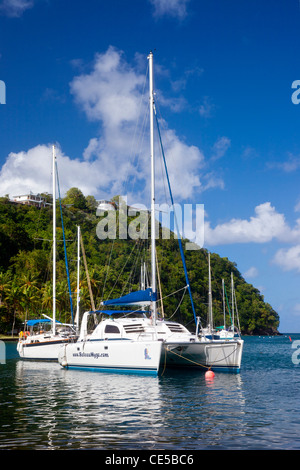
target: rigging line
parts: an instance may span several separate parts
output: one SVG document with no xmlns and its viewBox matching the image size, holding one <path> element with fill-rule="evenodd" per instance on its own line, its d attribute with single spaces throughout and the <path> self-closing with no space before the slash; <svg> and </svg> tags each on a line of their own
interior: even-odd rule
<svg viewBox="0 0 300 470">
<path fill-rule="evenodd" d="M 108 277 L 108 273 L 110 265 L 111 259 L 112 254 L 115 240 L 113 240 L 109 257 L 108 265 L 107 266 L 106 275 L 102 291 L 102 297 L 100 301 L 99 307 L 99 309 L 104 298 L 104 293 Z M 106 299 L 106 300 L 109 299 L 113 291 L 123 272 L 134 250 L 136 245 L 133 245 L 133 247 L 121 271 L 120 271 L 118 276 Z M 142 228 L 141 233 L 143 233 L 144 229 L 148 226 L 147 223 L 149 220 L 149 214 L 148 216 L 148 220 L 147 220 Z"/>
<path fill-rule="evenodd" d="M 102 301 L 104 297 L 104 292 L 106 285 L 106 284 L 108 277 L 108 273 L 110 265 L 111 259 L 112 254 L 114 245 L 115 239 L 113 239 L 109 256 L 109 260 L 108 261 L 106 273 L 105 280 L 103 285 L 102 294 Z M 100 301 L 100 306 L 101 304 L 101 299 Z"/>
<path fill-rule="evenodd" d="M 107 300 L 109 299 L 114 289 L 128 262 L 135 248 L 135 244 L 134 244 L 130 253 L 128 256 L 126 261 L 123 267 L 119 273 L 119 274 L 115 282 L 106 299 Z M 104 289 L 103 287 L 103 291 L 102 300 L 104 297 Z M 111 258 L 112 251 L 111 249 L 110 258 Z"/>
<path fill-rule="evenodd" d="M 40 225 L 42 212 L 41 210 L 39 213 L 38 219 L 35 225 L 35 226 L 36 234 L 40 228 Z M 51 182 L 52 178 L 51 179 L 52 171 L 52 154 L 51 156 L 51 169 L 49 171 L 49 181 L 48 188 L 52 187 L 51 186 Z M 36 248 L 36 245 L 34 241 L 34 248 Z M 34 238 L 34 240 L 39 240 L 38 238 Z M 45 194 L 45 195 L 49 195 L 48 194 L 47 192 L 43 194 Z M 42 208 L 43 207 L 39 208 L 42 209 Z"/>
<path fill-rule="evenodd" d="M 234 351 L 230 352 L 227 356 L 224 356 L 220 359 L 218 359 L 219 354 L 217 356 L 215 360 L 213 362 L 211 367 L 212 367 L 218 362 L 220 362 L 227 359 L 231 356 L 236 352 L 238 348 L 237 349 L 237 344 L 236 347 L 232 350 Z M 219 353 L 220 353 L 221 349 L 220 347 L 219 349 Z M 222 349 L 223 353 L 224 355 L 225 353 Z M 231 344 L 229 343 L 224 343 L 227 344 Z"/>
<path fill-rule="evenodd" d="M 138 117 L 137 117 L 134 131 L 133 136 L 131 143 L 131 148 L 130 152 L 129 157 L 133 159 L 133 165 L 137 159 L 139 154 L 138 147 L 141 143 L 139 145 L 139 141 L 142 142 L 143 138 L 141 137 L 144 133 L 146 119 L 144 118 L 144 122 L 142 125 L 142 133 L 141 131 L 140 136 L 136 141 L 136 137 L 138 126 L 139 121 L 141 114 L 142 104 L 145 99 L 145 91 L 147 80 L 149 65 L 147 60 L 147 66 L 145 75 L 144 82 L 139 103 Z M 127 186 L 129 178 L 129 172 L 127 172 L 126 178 L 123 184 L 124 188 Z M 136 142 L 136 152 L 134 150 L 134 146 L 135 140 Z M 136 154 L 134 157 L 135 152 Z"/>
<path fill-rule="evenodd" d="M 131 282 L 133 283 L 134 282 L 130 280 L 133 279 L 134 273 L 136 272 L 137 266 L 138 261 L 142 259 L 142 250 L 145 245 L 144 239 L 140 238 L 137 240 L 142 240 L 142 242 L 138 244 L 138 248 L 136 256 L 126 283 L 122 291 L 122 296 L 128 284 Z M 141 235 L 143 235 L 146 228 L 148 231 L 148 227 L 150 215 L 148 214 L 147 220 L 145 222 L 140 231 Z M 132 253 L 135 248 L 136 248 L 137 244 L 137 242 L 133 247 Z M 130 255 L 131 256 L 132 252 Z"/>
<path fill-rule="evenodd" d="M 106 273 L 102 290 L 102 295 L 101 299 L 102 299 L 103 299 L 104 293 L 104 291 L 108 275 L 108 271 L 109 269 L 111 257 L 114 245 L 115 239 L 113 239 L 111 246 L 110 252 L 107 254 L 106 261 L 104 266 L 107 266 Z M 97 290 L 97 296 L 100 289 L 100 284 L 99 287 Z M 101 306 L 101 301 L 100 299 L 100 304 Z"/>
<path fill-rule="evenodd" d="M 130 253 L 126 261 L 116 280 L 114 285 L 108 295 L 107 299 L 109 299 L 109 298 L 113 291 L 123 272 L 133 253 L 136 248 L 136 244 L 134 244 Z M 149 227 L 148 226 L 150 216 L 148 213 L 148 217 L 143 226 L 141 230 L 141 233 L 143 233 L 145 228 Z M 122 293 L 123 293 L 129 281 L 128 279 L 124 287 L 123 288 Z M 142 248 L 142 245 L 140 245 L 140 252 Z M 129 277 L 130 279 L 130 274 Z"/>
<path fill-rule="evenodd" d="M 226 300 L 227 305 L 230 319 L 232 325 L 232 320 L 230 307 L 228 299 L 227 292 L 225 284 L 224 283 L 224 287 Z"/>
<path fill-rule="evenodd" d="M 83 258 L 86 275 L 88 286 L 90 297 L 92 310 L 95 310 L 94 299 L 93 295 L 92 290 L 89 273 L 87 263 L 84 245 L 83 240 L 81 233 L 80 234 L 80 242 L 81 250 Z"/>
<path fill-rule="evenodd" d="M 167 320 L 167 321 L 171 319 L 176 314 L 182 303 L 185 295 L 187 286 L 186 286 L 181 299 L 177 307 L 173 313 Z"/>
<path fill-rule="evenodd" d="M 164 194 L 166 203 L 168 204 L 169 200 L 166 189 L 165 179 L 163 171 L 163 156 L 162 149 L 162 145 L 161 143 L 160 150 L 161 150 L 160 154 L 161 158 L 160 159 L 161 165 L 162 177 L 164 189 Z M 159 115 L 162 122 L 163 123 L 165 122 L 160 111 L 159 105 L 157 101 L 155 101 L 155 105 L 156 109 L 154 111 L 156 112 L 157 109 Z M 164 125 L 164 130 L 166 130 Z M 156 118 L 157 120 L 157 117 Z"/>
<path fill-rule="evenodd" d="M 239 318 L 238 309 L 236 295 L 235 288 L 234 291 L 234 298 L 235 302 L 236 314 L 238 326 L 239 333 L 241 331 L 240 329 L 240 325 Z"/>
<path fill-rule="evenodd" d="M 156 264 L 157 274 L 158 278 L 158 282 L 160 297 L 159 302 L 160 300 L 161 315 L 164 320 L 164 307 L 162 297 L 161 281 L 160 276 L 160 272 L 158 263 L 157 250 L 155 250 Z"/>
<path fill-rule="evenodd" d="M 209 369 L 211 368 L 211 366 L 207 366 L 200 363 L 198 363 L 186 357 L 182 356 L 182 355 L 177 353 L 173 350 L 172 350 L 167 346 L 164 345 L 164 350 L 175 355 L 181 358 L 198 366 Z"/>
<path fill-rule="evenodd" d="M 169 347 L 164 346 L 165 350 L 187 361 L 195 364 L 204 368 L 211 369 L 211 367 L 215 367 L 213 366 L 218 362 L 220 362 L 227 359 L 236 352 L 237 348 L 237 347 L 230 353 L 226 356 L 224 356 L 221 359 L 213 361 L 211 365 L 209 366 L 204 365 L 200 363 L 198 363 L 192 360 L 177 353 L 173 350 L 169 349 Z"/>
<path fill-rule="evenodd" d="M 58 242 L 72 242 L 75 240 L 71 239 L 67 239 L 63 240 L 55 240 Z M 45 241 L 52 242 L 52 240 L 51 239 L 35 238 L 33 239 L 36 240 Z"/>
<path fill-rule="evenodd" d="M 136 271 L 136 268 L 139 257 L 140 259 L 141 246 L 140 244 L 138 251 L 138 252 L 132 265 L 130 272 L 128 276 L 127 281 L 124 286 L 122 290 L 121 296 L 123 296 L 126 289 L 128 285 L 129 285 L 133 282 L 132 280 Z M 132 252 L 133 254 L 133 250 L 136 248 L 137 244 L 135 242 Z"/>
<path fill-rule="evenodd" d="M 42 214 L 41 207 L 38 215 L 38 220 L 36 222 L 35 227 L 37 233 L 40 227 L 41 215 Z M 34 241 L 34 250 L 36 247 L 36 245 Z M 38 240 L 38 238 L 34 238 L 34 240 Z"/>
<path fill-rule="evenodd" d="M 132 167 L 133 165 L 136 169 L 140 163 L 141 159 L 141 155 L 145 153 L 146 152 L 142 152 L 142 146 L 145 139 L 146 127 L 147 120 L 149 112 L 147 108 L 141 128 L 140 136 L 137 140 L 135 155 L 132 162 Z M 131 176 L 131 180 L 129 182 L 129 177 L 128 173 L 126 179 L 123 184 L 125 190 L 127 187 L 127 194 L 129 191 L 128 192 L 129 185 L 133 190 L 135 184 L 138 177 L 140 177 L 137 171 Z"/>
<path fill-rule="evenodd" d="M 217 286 L 217 290 L 215 287 L 214 292 L 216 292 L 216 289 L 219 295 L 220 298 L 224 297 L 223 296 L 222 291 L 220 287 L 220 285 L 217 281 L 217 279 L 216 277 L 213 269 L 211 265 L 211 273 L 212 281 L 214 281 Z M 225 293 L 226 295 L 226 290 L 225 281 L 224 279 L 224 287 Z M 231 320 L 230 310 L 231 309 L 229 309 L 229 314 Z M 228 304 L 228 309 L 229 307 L 229 305 Z M 211 260 L 212 262 L 212 257 Z M 208 260 L 208 257 L 207 258 Z"/>
<path fill-rule="evenodd" d="M 147 80 L 148 73 L 149 67 L 148 61 L 147 60 L 146 74 L 145 72 L 144 82 L 141 94 L 139 105 L 139 109 L 138 116 L 142 115 L 141 114 L 142 102 L 144 101 L 145 97 L 145 92 Z M 130 153 L 134 153 L 133 150 L 133 146 L 135 139 L 136 133 L 138 126 L 138 118 L 136 121 L 135 129 L 132 141 L 132 148 Z"/>
<path fill-rule="evenodd" d="M 134 310 L 132 310 L 129 312 L 124 311 L 124 314 L 122 318 L 125 317 L 129 316 L 130 315 L 136 313 L 134 312 L 138 312 L 142 311 L 140 307 L 139 307 Z"/>
<path fill-rule="evenodd" d="M 178 241 L 181 255 L 183 264 L 186 281 L 188 287 L 192 308 L 195 322 L 197 325 L 197 319 L 193 301 L 192 294 L 190 286 L 189 281 L 184 255 L 181 238 L 178 227 L 178 225 L 175 210 L 174 212 L 174 216 L 176 224 L 178 235 Z M 171 201 L 173 206 L 174 206 L 174 202 L 171 188 L 167 169 L 166 161 L 163 148 L 158 122 L 155 106 L 154 107 L 154 113 L 156 120 L 158 133 L 161 146 L 161 147 L 163 158 L 166 174 L 169 190 Z"/>
<path fill-rule="evenodd" d="M 160 300 L 162 300 L 176 294 L 177 293 L 183 290 L 185 290 L 189 287 L 187 285 L 185 286 L 184 287 L 177 290 L 165 296 Z"/>
<path fill-rule="evenodd" d="M 47 269 L 45 269 L 43 280 L 43 285 L 46 284 L 48 279 L 49 279 L 50 275 L 50 260 L 52 260 L 53 250 L 53 245 L 51 245 L 50 254 L 49 252 L 47 264 Z M 43 305 L 41 305 L 41 312 L 43 309 Z M 43 293 L 42 295 L 42 300 L 43 298 Z M 42 301 L 43 303 L 43 300 Z"/>
</svg>

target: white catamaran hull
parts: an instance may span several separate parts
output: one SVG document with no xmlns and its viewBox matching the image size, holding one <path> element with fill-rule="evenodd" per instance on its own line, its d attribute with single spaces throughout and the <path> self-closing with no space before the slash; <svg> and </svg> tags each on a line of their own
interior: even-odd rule
<svg viewBox="0 0 300 470">
<path fill-rule="evenodd" d="M 222 341 L 223 340 L 208 342 L 173 342 L 175 343 L 169 342 L 165 343 L 162 352 L 161 362 L 162 366 L 168 368 L 173 367 L 198 368 L 227 371 L 236 372 L 240 372 L 243 346 L 244 341 L 239 339 L 238 340 Z"/>
<path fill-rule="evenodd" d="M 58 356 L 58 361 L 62 367 L 74 369 L 80 369 L 104 372 L 131 373 L 157 375 L 160 363 L 162 345 L 162 341 L 132 341 L 128 339 L 121 340 L 115 339 L 113 340 L 99 340 L 79 342 L 67 345 L 61 347 Z"/>
</svg>

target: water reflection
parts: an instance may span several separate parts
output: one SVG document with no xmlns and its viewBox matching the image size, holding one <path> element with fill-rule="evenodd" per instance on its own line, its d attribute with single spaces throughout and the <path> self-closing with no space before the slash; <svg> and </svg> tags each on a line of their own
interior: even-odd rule
<svg viewBox="0 0 300 470">
<path fill-rule="evenodd" d="M 241 374 L 216 373 L 213 381 L 207 381 L 203 372 L 166 371 L 162 376 L 154 377 L 98 373 L 87 371 L 64 370 L 57 363 L 28 362 L 13 358 L 0 368 L 0 449 L 121 449 L 168 450 L 274 448 L 300 448 L 299 401 L 300 367 L 290 367 L 290 344 L 283 338 L 268 342 L 254 338 L 245 342 L 245 357 Z"/>
<path fill-rule="evenodd" d="M 68 390 L 68 394 L 71 399 L 69 410 L 69 417 L 77 422 L 77 426 L 71 432 L 73 440 L 78 439 L 83 440 L 89 433 L 89 442 L 85 446 L 99 446 L 106 448 L 117 445 L 121 448 L 125 443 L 125 447 L 135 448 L 137 442 L 147 447 L 151 446 L 156 440 L 159 433 L 161 409 L 161 394 L 159 381 L 157 377 L 149 377 L 130 375 L 107 374 L 77 371 L 64 371 L 63 377 L 64 389 Z"/>
<path fill-rule="evenodd" d="M 183 373 L 179 371 L 169 372 L 159 377 L 152 377 L 98 373 L 61 369 L 57 364 L 50 363 L 17 361 L 15 379 L 18 428 L 15 433 L 15 447 L 24 446 L 35 448 L 128 449 L 185 449 L 206 448 L 210 446 L 225 446 L 221 440 L 222 436 L 230 434 L 235 437 L 243 433 L 242 416 L 245 412 L 245 399 L 243 395 L 243 381 L 241 375 L 217 374 L 212 383 L 207 383 L 203 373 L 195 372 Z"/>
<path fill-rule="evenodd" d="M 47 439 L 46 446 L 60 447 L 62 442 L 73 448 L 110 448 L 110 446 L 128 447 L 132 441 L 132 449 L 139 442 L 151 447 L 156 438 L 160 425 L 161 406 L 159 379 L 154 377 L 141 377 L 133 375 L 121 375 L 65 370 L 61 369 L 57 364 L 45 363 L 23 362 L 19 361 L 17 365 L 16 384 L 19 390 L 18 397 L 23 408 L 36 410 L 33 422 L 39 425 L 39 433 L 47 429 Z M 42 416 L 43 423 L 39 424 Z"/>
<path fill-rule="evenodd" d="M 243 391 L 243 381 L 240 375 L 216 373 L 214 380 L 208 383 L 203 375 L 196 372 L 179 376 L 177 373 L 164 379 L 164 388 L 169 392 L 164 398 L 162 407 L 163 411 L 162 415 L 165 427 L 173 426 L 173 444 L 179 445 L 184 442 L 183 448 L 187 449 L 198 448 L 208 448 L 212 446 L 218 446 L 226 448 L 227 442 L 220 440 L 223 435 L 230 435 L 233 440 L 244 432 L 241 425 L 246 407 Z M 185 416 L 184 423 L 178 420 L 178 416 Z"/>
</svg>

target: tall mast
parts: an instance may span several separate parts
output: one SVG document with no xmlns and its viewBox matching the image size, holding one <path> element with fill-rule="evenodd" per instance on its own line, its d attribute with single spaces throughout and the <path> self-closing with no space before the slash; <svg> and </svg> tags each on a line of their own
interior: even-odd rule
<svg viewBox="0 0 300 470">
<path fill-rule="evenodd" d="M 148 57 L 149 63 L 149 99 L 150 121 L 150 142 L 151 164 L 151 264 L 152 286 L 152 294 L 154 299 L 156 298 L 156 256 L 155 233 L 155 173 L 154 150 L 154 138 L 153 121 L 154 103 L 153 80 L 153 54 L 151 51 Z M 151 303 L 152 316 L 154 326 L 156 321 L 156 301 L 154 300 Z"/>
<path fill-rule="evenodd" d="M 224 331 L 226 328 L 226 321 L 225 317 L 226 313 L 224 312 L 226 312 L 225 303 L 225 290 L 224 279 L 222 279 L 222 289 L 223 305 L 223 311 L 224 327 Z"/>
<path fill-rule="evenodd" d="M 231 287 L 232 303 L 232 326 L 234 332 L 234 287 L 233 272 L 231 272 Z"/>
<path fill-rule="evenodd" d="M 210 257 L 210 253 L 208 253 L 209 274 L 209 290 L 208 294 L 209 298 L 209 327 L 212 332 L 213 327 L 213 323 L 212 306 L 212 293 L 211 280 L 211 276 Z"/>
<path fill-rule="evenodd" d="M 78 329 L 79 323 L 79 313 L 80 293 L 80 247 L 80 226 L 77 226 L 77 303 L 75 322 L 76 329 Z"/>
<path fill-rule="evenodd" d="M 56 330 L 56 177 L 55 179 L 56 171 L 56 164 L 55 147 L 53 144 L 52 151 L 52 160 L 53 168 L 52 166 L 53 198 L 53 333 L 55 336 Z"/>
</svg>

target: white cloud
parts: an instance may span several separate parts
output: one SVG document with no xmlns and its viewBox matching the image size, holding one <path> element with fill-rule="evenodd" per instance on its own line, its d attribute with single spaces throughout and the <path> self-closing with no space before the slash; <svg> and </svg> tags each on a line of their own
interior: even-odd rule
<svg viewBox="0 0 300 470">
<path fill-rule="evenodd" d="M 292 247 L 287 249 L 282 249 L 278 250 L 273 259 L 273 262 L 279 266 L 285 271 L 289 271 L 294 270 L 300 272 L 300 245 L 296 245 Z"/>
<path fill-rule="evenodd" d="M 86 194 L 91 194 L 97 197 L 110 197 L 116 194 L 131 194 L 135 200 L 129 203 L 136 202 L 138 194 L 142 203 L 148 204 L 150 171 L 149 144 L 148 101 L 148 89 L 146 85 L 145 74 L 140 72 L 140 62 L 134 67 L 126 62 L 122 52 L 110 46 L 105 53 L 96 55 L 93 65 L 89 73 L 83 73 L 75 77 L 69 85 L 76 103 L 84 112 L 88 119 L 99 124 L 98 134 L 91 138 L 84 151 L 82 160 L 72 160 L 59 149 L 61 160 L 61 185 L 67 188 L 77 186 Z M 174 196 L 177 202 L 190 197 L 210 187 L 222 186 L 222 182 L 212 174 L 204 174 L 204 155 L 198 147 L 188 144 L 163 122 L 162 133 L 166 158 Z M 26 151 L 9 154 L 0 174 L 0 182 L 1 194 L 45 191 L 48 186 L 48 169 L 45 173 L 45 162 L 51 153 L 49 145 L 40 145 Z M 157 158 L 156 169 L 158 174 L 157 183 L 157 196 L 164 193 L 164 187 L 161 181 L 161 165 Z M 141 199 L 143 193 L 147 193 L 147 199 Z M 144 72 L 147 67 L 144 62 Z"/>
<path fill-rule="evenodd" d="M 2 0 L 2 2 L 0 5 L 0 13 L 1 13 L 9 17 L 19 17 L 28 9 L 32 8 L 34 5 L 34 1 L 32 0 Z"/>
<path fill-rule="evenodd" d="M 289 152 L 287 160 L 283 162 L 274 162 L 268 163 L 268 167 L 272 169 L 277 169 L 282 170 L 286 173 L 289 173 L 297 171 L 300 167 L 300 157 L 296 156 Z"/>
<path fill-rule="evenodd" d="M 300 303 L 296 303 L 293 307 L 292 309 L 292 313 L 296 316 L 300 316 Z"/>
<path fill-rule="evenodd" d="M 83 108 L 89 120 L 98 121 L 101 126 L 100 136 L 92 138 L 84 152 L 85 161 L 97 160 L 102 172 L 101 186 L 115 194 L 126 193 L 137 190 L 132 188 L 133 181 L 145 185 L 145 181 L 149 180 L 150 165 L 149 160 L 149 150 L 148 121 L 144 121 L 141 111 L 143 106 L 148 112 L 148 92 L 145 88 L 145 75 L 139 72 L 140 65 L 134 69 L 125 61 L 122 53 L 111 46 L 105 53 L 96 55 L 92 72 L 74 78 L 71 84 L 71 90 L 78 105 Z M 200 171 L 203 166 L 204 157 L 199 148 L 187 144 L 164 122 L 163 138 L 165 155 L 167 159 L 170 178 L 174 183 L 172 188 L 174 196 L 183 199 L 192 196 L 195 190 L 201 190 L 205 188 L 201 183 Z M 160 92 L 162 105 L 169 105 Z M 163 191 L 162 182 L 157 182 L 157 189 Z M 160 173 L 160 166 L 157 162 L 156 167 Z M 144 139 L 138 138 L 143 134 Z"/>
<path fill-rule="evenodd" d="M 144 83 L 144 77 L 133 69 L 123 60 L 121 52 L 110 46 L 106 53 L 96 55 L 92 72 L 88 74 L 83 74 L 75 78 L 71 83 L 71 90 L 78 104 L 82 106 L 88 118 L 94 121 L 104 120 L 106 126 L 120 126 L 137 119 L 138 115 L 141 96 L 141 89 Z"/>
<path fill-rule="evenodd" d="M 293 243 L 300 239 L 300 219 L 297 220 L 294 228 L 290 228 L 285 219 L 284 215 L 277 212 L 275 208 L 271 206 L 271 202 L 266 202 L 255 207 L 255 215 L 248 220 L 242 219 L 232 219 L 228 222 L 218 225 L 212 229 L 209 222 L 205 222 L 205 244 L 210 245 L 216 245 L 236 243 L 265 243 L 274 240 L 285 242 Z"/>
<path fill-rule="evenodd" d="M 0 179 L 1 195 L 9 194 L 11 198 L 16 195 L 26 194 L 30 192 L 36 193 L 43 192 L 47 192 L 52 193 L 52 144 L 47 145 L 39 145 L 29 150 L 16 153 L 11 152 L 1 170 L 0 175 Z M 62 196 L 70 187 L 77 186 L 87 195 L 95 193 L 101 175 L 99 170 L 96 165 L 90 164 L 76 160 L 72 160 L 68 157 L 64 155 L 58 146 L 56 151 L 59 174 L 61 194 Z"/>
<path fill-rule="evenodd" d="M 204 118 L 208 118 L 212 117 L 212 115 L 215 109 L 215 105 L 211 103 L 210 104 L 210 100 L 208 97 L 204 97 L 203 103 L 200 105 L 199 110 L 199 114 Z"/>
<path fill-rule="evenodd" d="M 230 138 L 223 136 L 217 140 L 213 146 L 212 151 L 212 159 L 215 160 L 216 160 L 223 157 L 230 146 L 231 144 Z"/>
<path fill-rule="evenodd" d="M 204 164 L 204 156 L 200 150 L 195 146 L 189 146 L 178 138 L 174 130 L 168 129 L 163 132 L 164 150 L 168 167 L 168 171 L 172 189 L 172 192 L 175 198 L 186 199 L 192 196 L 195 190 L 200 191 L 204 190 L 204 187 L 201 181 L 200 172 L 201 169 Z M 162 193 L 164 188 L 162 178 L 157 178 L 157 188 Z M 157 164 L 157 169 L 160 173 L 160 165 Z"/>
<path fill-rule="evenodd" d="M 295 213 L 296 212 L 300 212 L 300 201 L 298 202 L 297 203 L 294 208 Z"/>
<path fill-rule="evenodd" d="M 253 266 L 251 267 L 243 274 L 244 278 L 250 279 L 248 278 L 254 278 L 258 276 L 258 269 L 255 267 Z"/>
<path fill-rule="evenodd" d="M 175 17 L 181 19 L 185 18 L 187 14 L 187 10 L 186 7 L 190 0 L 150 0 L 150 1 L 154 7 L 154 16 L 159 17 L 168 16 Z"/>
</svg>

